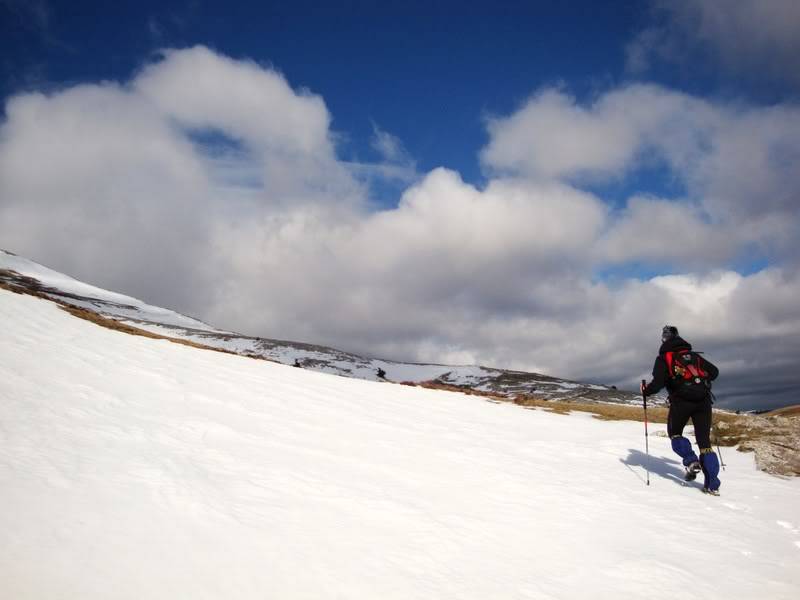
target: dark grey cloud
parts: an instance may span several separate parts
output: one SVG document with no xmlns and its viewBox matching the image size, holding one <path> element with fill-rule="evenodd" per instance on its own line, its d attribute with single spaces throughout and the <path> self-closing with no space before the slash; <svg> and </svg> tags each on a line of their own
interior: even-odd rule
<svg viewBox="0 0 800 600">
<path fill-rule="evenodd" d="M 627 48 L 628 69 L 636 73 L 645 72 L 659 61 L 696 66 L 703 63 L 725 70 L 728 74 L 756 79 L 767 79 L 799 89 L 800 80 L 800 4 L 794 0 L 720 0 L 712 2 L 701 0 L 652 0 L 652 23 L 637 35 Z"/>
</svg>

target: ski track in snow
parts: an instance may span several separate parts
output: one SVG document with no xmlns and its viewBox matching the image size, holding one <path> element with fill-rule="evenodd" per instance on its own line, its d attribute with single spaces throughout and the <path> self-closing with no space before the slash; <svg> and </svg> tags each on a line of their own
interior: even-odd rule
<svg viewBox="0 0 800 600">
<path fill-rule="evenodd" d="M 682 482 L 682 469 L 659 425 L 651 425 L 650 460 L 644 455 L 641 423 L 599 421 L 584 414 L 558 415 L 458 394 L 344 378 L 122 334 L 76 319 L 49 302 L 0 290 L 0 586 L 3 598 L 302 598 L 505 598 L 612 598 L 794 599 L 800 597 L 800 545 L 795 524 L 800 481 L 772 477 L 755 469 L 752 455 L 727 451 L 721 498 L 700 494 L 700 484 Z M 646 487 L 644 466 L 649 464 L 651 485 Z"/>
</svg>

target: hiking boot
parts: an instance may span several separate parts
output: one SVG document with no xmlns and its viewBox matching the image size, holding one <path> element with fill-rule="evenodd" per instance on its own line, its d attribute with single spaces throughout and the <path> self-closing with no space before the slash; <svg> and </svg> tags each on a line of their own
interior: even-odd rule
<svg viewBox="0 0 800 600">
<path fill-rule="evenodd" d="M 686 467 L 685 480 L 688 481 L 693 481 L 696 479 L 697 475 L 701 470 L 701 464 L 697 461 L 693 461 Z"/>
</svg>

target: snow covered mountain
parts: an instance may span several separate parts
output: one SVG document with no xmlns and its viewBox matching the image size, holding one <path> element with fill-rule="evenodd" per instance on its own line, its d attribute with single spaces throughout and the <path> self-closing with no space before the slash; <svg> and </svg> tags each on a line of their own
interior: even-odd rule
<svg viewBox="0 0 800 600">
<path fill-rule="evenodd" d="M 647 457 L 641 423 L 598 420 L 584 414 L 561 415 L 461 394 L 340 377 L 124 333 L 74 317 L 51 300 L 0 289 L 0 597 L 14 599 L 320 599 L 510 599 L 701 598 L 793 600 L 800 596 L 800 480 L 773 477 L 755 469 L 752 453 L 726 452 L 721 498 L 702 495 L 699 482 L 685 483 L 662 425 L 651 425 Z M 59 283 L 59 296 L 111 306 L 206 332 L 212 328 L 120 296 L 110 297 L 68 279 Z"/>
<path fill-rule="evenodd" d="M 31 261 L 0 250 L 0 281 L 12 282 L 74 306 L 80 307 L 151 332 L 173 338 L 183 339 L 249 356 L 257 356 L 281 363 L 328 373 L 368 380 L 418 383 L 427 382 L 505 396 L 527 394 L 546 399 L 616 402 L 638 404 L 641 398 L 633 393 L 598 384 L 577 382 L 535 373 L 490 368 L 470 365 L 466 366 L 408 363 L 362 357 L 351 353 L 316 345 L 254 337 L 220 330 L 205 323 L 170 310 L 153 306 L 139 300 L 83 283 Z"/>
</svg>

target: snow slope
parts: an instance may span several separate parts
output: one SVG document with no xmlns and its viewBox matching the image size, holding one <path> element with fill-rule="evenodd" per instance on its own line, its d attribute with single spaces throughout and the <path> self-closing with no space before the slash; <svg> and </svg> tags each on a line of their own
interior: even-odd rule
<svg viewBox="0 0 800 600">
<path fill-rule="evenodd" d="M 651 485 L 646 488 L 641 423 L 597 421 L 585 415 L 557 415 L 453 393 L 350 379 L 123 334 L 73 317 L 49 301 L 0 290 L 0 587 L 3 599 L 182 598 L 514 599 L 609 598 L 795 599 L 800 597 L 800 479 L 784 480 L 756 471 L 751 455 L 727 451 L 721 498 L 708 497 L 679 480 L 679 467 L 660 426 L 651 426 Z"/>
<path fill-rule="evenodd" d="M 18 274 L 29 279 L 15 283 L 36 290 L 56 299 L 164 336 L 187 340 L 249 356 L 256 356 L 317 371 L 379 382 L 379 370 L 385 371 L 385 380 L 397 382 L 407 381 L 416 383 L 432 381 L 503 395 L 532 394 L 545 399 L 575 399 L 629 403 L 639 403 L 639 397 L 631 392 L 619 391 L 606 386 L 574 382 L 535 373 L 503 370 L 471 365 L 416 364 L 362 357 L 348 352 L 316 345 L 255 337 L 221 330 L 171 310 L 154 306 L 137 299 L 86 284 L 27 259 L 0 250 L 0 281 L 12 279 Z"/>
</svg>

